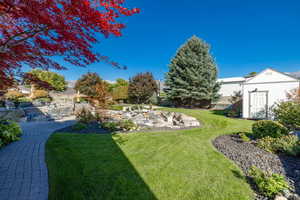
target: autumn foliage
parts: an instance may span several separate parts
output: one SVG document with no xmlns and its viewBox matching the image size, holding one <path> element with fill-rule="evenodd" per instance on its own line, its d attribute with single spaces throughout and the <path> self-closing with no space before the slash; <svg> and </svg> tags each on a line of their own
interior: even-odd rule
<svg viewBox="0 0 300 200">
<path fill-rule="evenodd" d="M 128 94 L 129 100 L 133 103 L 139 104 L 144 103 L 148 103 L 151 97 L 157 92 L 158 92 L 158 87 L 156 81 L 155 81 L 153 76 L 152 73 L 148 72 L 144 73 L 140 73 L 135 76 L 131 78 L 130 77 L 129 83 Z"/>
<path fill-rule="evenodd" d="M 139 9 L 129 9 L 124 6 L 124 0 L 21 0 L 0 0 L 0 76 L 1 84 L 8 84 L 12 82 L 12 78 L 20 69 L 23 64 L 33 68 L 40 68 L 45 69 L 49 68 L 62 69 L 63 67 L 58 63 L 51 59 L 51 56 L 62 56 L 64 60 L 74 65 L 82 66 L 102 60 L 110 63 L 115 66 L 120 67 L 117 63 L 111 61 L 105 56 L 92 52 L 92 44 L 98 42 L 97 36 L 99 33 L 107 37 L 111 35 L 121 36 L 121 31 L 125 25 L 116 21 L 121 16 L 129 16 L 139 12 Z"/>
</svg>

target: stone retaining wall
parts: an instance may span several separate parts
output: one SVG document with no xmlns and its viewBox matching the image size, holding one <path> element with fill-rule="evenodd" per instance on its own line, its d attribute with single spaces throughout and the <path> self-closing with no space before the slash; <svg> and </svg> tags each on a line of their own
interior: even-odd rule
<svg viewBox="0 0 300 200">
<path fill-rule="evenodd" d="M 50 103 L 36 102 L 27 102 L 16 105 L 11 102 L 7 103 L 5 108 L 0 108 L 0 118 L 12 120 L 20 122 L 23 121 L 43 121 L 58 120 L 75 114 L 77 110 L 84 108 L 93 109 L 88 103 L 74 103 L 70 101 L 68 102 L 59 102 L 55 101 Z"/>
</svg>

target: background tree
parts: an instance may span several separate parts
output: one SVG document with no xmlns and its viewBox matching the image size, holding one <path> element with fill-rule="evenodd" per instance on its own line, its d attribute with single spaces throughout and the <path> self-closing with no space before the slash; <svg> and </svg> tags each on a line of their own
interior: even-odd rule
<svg viewBox="0 0 300 200">
<path fill-rule="evenodd" d="M 128 98 L 128 85 L 124 85 L 126 86 L 119 86 L 113 89 L 112 93 L 112 97 L 114 101 L 119 101 L 117 102 L 123 101 L 121 102 L 126 102 Z"/>
<path fill-rule="evenodd" d="M 63 56 L 64 60 L 74 65 L 81 66 L 103 60 L 115 66 L 122 67 L 116 63 L 111 61 L 106 57 L 92 51 L 92 44 L 98 42 L 97 35 L 101 34 L 107 37 L 111 35 L 121 36 L 121 30 L 125 27 L 123 23 L 118 23 L 117 19 L 122 16 L 129 16 L 139 12 L 139 9 L 128 9 L 124 6 L 125 0 L 80 0 L 76 1 L 64 0 L 2 0 L 0 3 L 0 80 L 8 86 L 13 81 L 12 77 L 21 70 L 23 63 L 30 67 L 47 69 L 49 68 L 62 69 L 64 68 L 50 57 L 55 56 Z"/>
<path fill-rule="evenodd" d="M 217 100 L 219 96 L 218 93 L 220 86 L 217 82 L 217 68 L 213 58 L 210 53 L 210 49 L 209 45 L 197 37 L 193 36 L 178 50 L 176 55 L 171 61 L 169 67 L 169 71 L 166 75 L 166 82 L 165 80 L 166 87 L 165 91 L 168 99 L 172 101 L 175 105 L 196 106 L 209 106 L 211 102 Z"/>
<path fill-rule="evenodd" d="M 148 103 L 150 98 L 154 95 L 154 93 L 158 91 L 158 87 L 156 81 L 155 81 L 153 76 L 152 73 L 148 72 L 144 73 L 140 73 L 135 76 L 131 78 L 130 77 L 129 83 L 128 94 L 129 100 L 133 103 L 141 104 L 142 103 Z"/>
<path fill-rule="evenodd" d="M 27 78 L 31 83 L 33 83 L 38 87 L 42 89 L 60 91 L 64 91 L 67 87 L 67 83 L 65 80 L 64 76 L 54 72 L 36 69 L 28 73 L 25 77 L 25 83 Z M 36 81 L 32 81 L 32 78 L 28 78 L 30 75 L 30 77 L 34 77 L 38 80 Z M 46 86 L 47 84 L 49 85 L 45 87 L 45 86 L 40 84 L 40 82 L 44 82 L 45 84 Z"/>
<path fill-rule="evenodd" d="M 102 84 L 103 81 L 102 80 L 97 73 L 90 73 L 89 71 L 89 73 L 82 75 L 82 77 L 76 81 L 74 89 L 82 94 L 83 94 L 89 97 L 94 97 L 98 94 L 97 93 L 95 90 L 95 86 L 98 84 Z"/>
<path fill-rule="evenodd" d="M 94 96 L 91 98 L 94 103 L 95 101 L 95 105 L 103 109 L 103 108 L 107 108 L 108 105 L 111 100 L 111 96 L 108 90 L 108 84 L 104 81 L 100 81 L 102 82 L 98 83 L 94 86 L 95 92 L 95 96 Z"/>
<path fill-rule="evenodd" d="M 124 101 L 122 102 L 127 101 L 128 97 L 128 90 L 129 82 L 121 78 L 118 78 L 115 83 L 109 85 L 109 90 L 111 93 L 114 101 L 119 101 L 117 102 Z"/>
<path fill-rule="evenodd" d="M 243 77 L 245 78 L 249 78 L 253 77 L 257 75 L 257 72 L 251 72 L 245 76 Z"/>
</svg>

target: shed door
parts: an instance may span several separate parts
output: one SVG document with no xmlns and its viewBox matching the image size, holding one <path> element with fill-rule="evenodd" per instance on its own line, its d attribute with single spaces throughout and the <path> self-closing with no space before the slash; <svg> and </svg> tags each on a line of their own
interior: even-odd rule
<svg viewBox="0 0 300 200">
<path fill-rule="evenodd" d="M 262 92 L 256 91 L 258 92 L 251 92 L 250 95 L 250 118 L 255 119 L 263 119 L 267 118 L 268 112 L 268 92 L 264 91 Z"/>
</svg>

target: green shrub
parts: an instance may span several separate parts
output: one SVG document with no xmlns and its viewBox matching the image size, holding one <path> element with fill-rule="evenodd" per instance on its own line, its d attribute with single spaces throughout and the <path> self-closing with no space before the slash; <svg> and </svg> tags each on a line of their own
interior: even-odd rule
<svg viewBox="0 0 300 200">
<path fill-rule="evenodd" d="M 4 147 L 4 143 L 0 137 L 0 149 L 3 145 Z"/>
<path fill-rule="evenodd" d="M 111 131 L 130 131 L 135 130 L 137 129 L 137 125 L 131 120 L 121 120 L 123 121 L 115 122 L 103 122 L 102 125 L 103 128 Z"/>
<path fill-rule="evenodd" d="M 72 126 L 72 129 L 75 131 L 80 131 L 87 128 L 87 125 L 83 123 L 79 122 L 77 123 L 76 124 Z"/>
<path fill-rule="evenodd" d="M 121 105 L 111 105 L 109 108 L 110 110 L 121 111 L 123 110 L 123 106 Z"/>
<path fill-rule="evenodd" d="M 131 120 L 122 120 L 124 121 L 120 121 L 118 124 L 118 125 L 122 131 L 127 131 L 136 130 L 137 128 L 136 124 Z"/>
<path fill-rule="evenodd" d="M 6 145 L 12 142 L 19 140 L 22 132 L 20 127 L 17 123 L 5 120 L 1 120 L 0 123 L 0 135 L 1 143 L 4 145 Z"/>
<path fill-rule="evenodd" d="M 82 109 L 75 114 L 76 116 L 77 121 L 80 121 L 78 122 L 86 124 L 96 121 L 96 117 L 87 109 L 84 108 Z"/>
<path fill-rule="evenodd" d="M 300 129 L 300 104 L 296 102 L 283 102 L 279 104 L 273 110 L 274 115 L 275 119 L 285 126 L 290 130 Z"/>
<path fill-rule="evenodd" d="M 298 137 L 294 135 L 286 135 L 288 136 L 283 136 L 279 138 L 276 138 L 266 137 L 258 140 L 257 144 L 258 146 L 259 147 L 269 152 L 276 153 L 283 153 L 294 156 L 300 155 L 300 142 Z"/>
<path fill-rule="evenodd" d="M 100 125 L 105 129 L 106 129 L 110 131 L 115 131 L 119 130 L 118 127 L 118 126 L 117 122 L 104 122 Z"/>
<path fill-rule="evenodd" d="M 248 142 L 252 140 L 249 138 L 247 133 L 242 132 L 238 134 L 240 137 L 244 142 Z"/>
<path fill-rule="evenodd" d="M 273 174 L 264 172 L 256 167 L 252 167 L 249 172 L 249 173 L 258 189 L 260 193 L 268 197 L 273 197 L 281 192 L 286 189 L 289 189 L 289 186 L 287 182 L 283 176 L 278 174 Z"/>
<path fill-rule="evenodd" d="M 1 100 L 0 101 L 0 107 L 5 107 L 5 102 Z"/>
<path fill-rule="evenodd" d="M 280 137 L 289 133 L 288 129 L 286 128 L 281 124 L 280 123 L 269 120 L 262 120 L 253 124 L 252 128 L 253 136 L 258 139 L 263 138 L 268 136 L 271 137 L 275 138 Z"/>
<path fill-rule="evenodd" d="M 17 101 L 19 103 L 27 102 L 31 102 L 33 101 L 29 98 L 27 97 L 20 97 L 22 98 L 18 98 Z"/>
<path fill-rule="evenodd" d="M 53 100 L 49 97 L 45 97 L 36 99 L 38 101 L 44 103 L 49 103 Z"/>
</svg>

